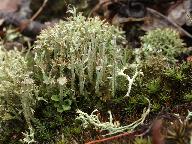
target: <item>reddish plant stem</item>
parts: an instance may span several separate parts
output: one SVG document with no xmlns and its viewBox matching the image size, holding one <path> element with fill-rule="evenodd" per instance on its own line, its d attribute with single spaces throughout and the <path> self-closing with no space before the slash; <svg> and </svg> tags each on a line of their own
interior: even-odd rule
<svg viewBox="0 0 192 144">
<path fill-rule="evenodd" d="M 130 137 L 134 137 L 134 136 L 139 134 L 139 132 L 137 131 L 133 131 L 135 132 L 128 133 L 128 132 L 114 136 L 110 137 L 97 140 L 95 140 L 90 142 L 84 143 L 87 144 L 91 144 L 102 143 L 103 142 L 115 140 L 119 138 L 127 136 Z"/>
</svg>

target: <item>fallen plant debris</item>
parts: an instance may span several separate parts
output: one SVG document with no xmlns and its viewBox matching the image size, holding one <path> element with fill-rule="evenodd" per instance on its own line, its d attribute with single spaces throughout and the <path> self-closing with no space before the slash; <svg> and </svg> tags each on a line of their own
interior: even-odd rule
<svg viewBox="0 0 192 144">
<path fill-rule="evenodd" d="M 45 0 L 39 10 L 30 18 L 29 18 L 31 14 L 31 11 L 29 7 L 30 5 L 30 0 L 25 0 L 19 1 L 15 3 L 12 3 L 12 7 L 18 7 L 13 10 L 9 10 L 9 7 L 7 6 L 10 6 L 11 1 L 7 0 L 4 0 L 5 6 L 4 5 L 1 9 L 0 7 L 0 19 L 4 20 L 3 21 L 1 25 L 4 23 L 7 25 L 12 25 L 18 27 L 18 30 L 24 35 L 33 38 L 40 33 L 41 30 L 47 27 L 46 25 L 41 23 L 42 22 L 34 21 L 35 19 L 39 14 L 42 10 L 43 8 L 46 4 L 47 0 Z M 8 10 L 4 10 L 4 9 L 8 9 Z"/>
<path fill-rule="evenodd" d="M 127 0 L 129 1 L 121 0 L 112 1 L 110 0 L 100 0 L 98 4 L 95 7 L 90 13 L 90 15 L 98 15 L 103 19 L 116 25 L 120 25 L 123 27 L 129 27 L 129 23 L 133 24 L 138 23 L 140 26 L 142 30 L 147 31 L 159 28 L 171 27 L 177 29 L 181 34 L 182 35 L 187 37 L 192 38 L 192 35 L 181 26 L 186 25 L 190 26 L 190 22 L 187 15 L 188 12 L 191 11 L 192 4 L 191 0 L 181 0 L 159 1 L 139 1 Z M 162 6 L 163 12 L 159 11 Z M 160 7 L 155 7 L 153 6 L 160 5 Z"/>
</svg>

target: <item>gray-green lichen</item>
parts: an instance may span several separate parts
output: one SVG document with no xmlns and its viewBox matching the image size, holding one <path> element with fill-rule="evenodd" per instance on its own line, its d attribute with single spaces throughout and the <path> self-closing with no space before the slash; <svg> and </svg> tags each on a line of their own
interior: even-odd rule
<svg viewBox="0 0 192 144">
<path fill-rule="evenodd" d="M 48 28 L 39 35 L 35 45 L 35 61 L 36 65 L 41 71 L 44 77 L 47 77 L 48 81 L 47 84 L 55 83 L 57 78 L 65 76 L 71 82 L 70 87 L 73 90 L 78 91 L 81 95 L 88 91 L 90 93 L 92 88 L 97 95 L 101 95 L 101 87 L 105 88 L 108 92 L 107 91 L 107 95 L 114 95 L 115 91 L 115 86 L 117 71 L 118 67 L 122 65 L 120 63 L 122 59 L 123 55 L 121 51 L 121 46 L 117 44 L 118 40 L 124 40 L 122 32 L 114 26 L 110 26 L 109 24 L 105 23 L 97 18 L 86 18 L 80 14 L 76 15 L 74 11 L 72 18 L 71 16 L 67 21 L 61 21 L 53 27 Z"/>
<path fill-rule="evenodd" d="M 180 53 L 184 51 L 184 45 L 183 41 L 180 37 L 180 35 L 177 31 L 170 28 L 166 28 L 162 29 L 158 28 L 158 29 L 150 31 L 145 35 L 141 38 L 142 44 L 142 46 L 147 55 L 157 55 L 161 54 L 165 56 L 169 61 L 173 61 L 177 60 L 174 58 L 180 54 Z"/>
<path fill-rule="evenodd" d="M 33 91 L 35 86 L 31 77 L 32 73 L 29 69 L 28 66 L 26 58 L 22 56 L 22 52 L 17 51 L 19 50 L 14 50 L 6 51 L 1 43 L 0 48 L 0 118 L 3 120 L 8 120 L 14 118 L 20 118 L 19 113 L 23 113 L 24 116 L 28 124 L 30 125 L 30 120 L 33 114 L 32 112 L 32 108 L 31 108 L 35 102 Z"/>
</svg>

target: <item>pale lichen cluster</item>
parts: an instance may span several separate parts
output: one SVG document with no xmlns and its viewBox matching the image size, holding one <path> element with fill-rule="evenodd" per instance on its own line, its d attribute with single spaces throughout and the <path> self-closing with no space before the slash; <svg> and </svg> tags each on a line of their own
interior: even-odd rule
<svg viewBox="0 0 192 144">
<path fill-rule="evenodd" d="M 123 40 L 122 32 L 117 28 L 101 21 L 97 18 L 89 18 L 87 19 L 81 15 L 75 16 L 70 17 L 68 21 L 61 21 L 53 27 L 49 28 L 45 30 L 39 35 L 35 45 L 35 58 L 36 66 L 40 68 L 44 76 L 49 78 L 51 84 L 56 78 L 64 76 L 70 79 L 71 84 L 70 87 L 73 90 L 78 90 L 81 95 L 86 94 L 87 90 L 87 85 L 89 85 L 95 89 L 96 95 L 101 95 L 100 88 L 105 85 L 111 96 L 115 94 L 115 84 L 117 73 L 117 69 L 122 65 L 121 63 L 123 56 L 121 50 L 121 46 L 116 43 Z M 67 74 L 63 71 L 70 71 L 70 74 Z M 79 81 L 78 84 L 74 81 Z"/>
<path fill-rule="evenodd" d="M 147 32 L 147 34 L 142 37 L 141 38 L 142 43 L 142 47 L 147 55 L 157 55 L 161 54 L 165 56 L 169 61 L 173 61 L 177 60 L 174 58 L 179 55 L 184 49 L 185 45 L 183 41 L 180 37 L 180 36 L 179 32 L 175 30 L 170 28 L 166 28 L 162 29 L 163 28 L 160 28 Z"/>
<path fill-rule="evenodd" d="M 93 111 L 90 115 L 80 110 L 77 110 L 78 116 L 76 119 L 81 120 L 83 124 L 83 125 L 85 129 L 88 125 L 92 125 L 96 128 L 94 129 L 98 129 L 102 131 L 107 131 L 108 133 L 104 136 L 120 133 L 127 131 L 128 132 L 132 132 L 137 127 L 140 125 L 142 125 L 148 115 L 149 114 L 151 105 L 149 100 L 147 98 L 147 100 L 149 104 L 148 108 L 143 110 L 143 114 L 142 114 L 141 118 L 130 124 L 125 126 L 121 126 L 121 125 L 114 121 L 112 116 L 111 111 L 108 111 L 109 115 L 109 120 L 108 122 L 104 122 L 100 121 L 98 115 L 93 113 L 98 112 L 98 110 L 97 109 Z"/>
<path fill-rule="evenodd" d="M 22 53 L 17 50 L 12 50 L 8 51 L 4 49 L 3 44 L 1 44 L 0 49 L 0 118 L 4 120 L 6 120 L 16 118 L 16 119 L 20 117 L 19 114 L 23 112 L 25 118 L 28 124 L 29 125 L 30 125 L 30 121 L 33 115 L 33 112 L 31 107 L 35 104 L 34 94 L 35 86 L 33 79 L 31 77 L 33 72 L 29 70 L 28 63 L 25 57 Z"/>
</svg>

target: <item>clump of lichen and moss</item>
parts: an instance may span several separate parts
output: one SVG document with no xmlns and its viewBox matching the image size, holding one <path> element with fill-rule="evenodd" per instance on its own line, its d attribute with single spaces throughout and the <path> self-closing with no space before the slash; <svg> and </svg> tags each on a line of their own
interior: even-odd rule
<svg viewBox="0 0 192 144">
<path fill-rule="evenodd" d="M 136 97 L 137 100 L 139 96 L 140 97 L 148 97 L 151 101 L 153 105 L 153 110 L 157 112 L 163 107 L 173 107 L 178 104 L 183 103 L 190 102 L 191 89 L 192 83 L 191 79 L 192 67 L 192 63 L 183 61 L 178 62 L 177 58 L 180 54 L 185 52 L 184 44 L 182 40 L 179 38 L 179 34 L 174 30 L 166 28 L 168 29 L 159 29 L 152 31 L 148 32 L 146 35 L 141 38 L 142 42 L 142 49 L 140 50 L 141 68 L 144 76 L 138 79 L 132 90 L 132 97 Z"/>
<path fill-rule="evenodd" d="M 73 16 L 68 19 L 68 21 L 61 21 L 54 26 L 42 31 L 34 45 L 34 50 L 35 56 L 34 60 L 35 64 L 35 73 L 34 77 L 38 83 L 41 97 L 48 102 L 45 104 L 45 108 L 37 112 L 37 116 L 40 111 L 47 111 L 49 110 L 58 112 L 59 119 L 64 119 L 59 125 L 63 127 L 66 123 L 65 119 L 67 114 L 73 112 L 78 108 L 82 108 L 90 111 L 92 107 L 102 106 L 105 101 L 113 98 L 116 94 L 116 79 L 118 75 L 122 75 L 121 78 L 124 79 L 125 75 L 120 69 L 126 69 L 125 53 L 122 48 L 121 42 L 124 41 L 123 32 L 116 27 L 103 22 L 96 17 L 87 19 L 80 14 L 78 16 L 73 10 Z M 36 120 L 43 125 L 44 125 L 41 120 Z M 52 119 L 55 123 L 57 120 Z M 60 116 L 59 113 L 63 113 Z"/>
<path fill-rule="evenodd" d="M 0 103 L 0 119 L 1 131 L 5 131 L 5 133 L 2 132 L 0 138 L 0 142 L 4 142 L 3 140 L 7 138 L 6 136 L 11 134 L 12 133 L 17 133 L 18 131 L 22 131 L 23 128 L 31 127 L 31 121 L 33 117 L 33 108 L 35 105 L 36 100 L 35 95 L 35 91 L 36 87 L 32 78 L 33 73 L 28 66 L 28 61 L 25 55 L 21 52 L 17 50 L 13 50 L 7 51 L 4 47 L 2 43 L 1 42 L 0 49 Z M 18 127 L 13 123 L 17 122 L 18 126 Z M 26 124 L 21 124 L 24 123 Z M 11 141 L 6 141 L 9 142 Z"/>
<path fill-rule="evenodd" d="M 1 123 L 6 125 L 9 119 L 15 119 L 21 123 L 19 133 L 22 127 L 25 131 L 29 128 L 29 133 L 25 133 L 24 137 L 25 142 L 35 140 L 40 143 L 55 143 L 59 138 L 66 142 L 75 135 L 80 143 L 85 143 L 80 135 L 85 133 L 79 122 L 75 120 L 76 116 L 76 109 L 81 109 L 85 116 L 96 108 L 104 112 L 111 110 L 113 114 L 120 123 L 126 125 L 127 123 L 126 119 L 131 115 L 137 112 L 137 116 L 141 114 L 144 107 L 148 105 L 147 97 L 150 100 L 153 112 L 157 112 L 163 107 L 173 107 L 181 103 L 187 102 L 191 102 L 192 92 L 192 64 L 187 62 L 178 62 L 176 58 L 181 53 L 185 51 L 183 41 L 179 38 L 179 34 L 175 31 L 171 29 L 149 31 L 142 39 L 142 48 L 131 52 L 120 44 L 124 41 L 123 32 L 116 27 L 103 22 L 97 18 L 87 18 L 73 11 L 73 15 L 66 21 L 61 21 L 54 26 L 42 31 L 34 45 L 34 50 L 27 57 L 21 52 L 15 50 L 7 51 L 1 49 L 0 53 L 1 57 L 0 76 L 0 105 Z M 10 133 L 3 133 L 0 140 L 3 144 L 11 136 Z M 96 115 L 91 115 L 91 118 L 97 118 L 104 128 L 106 123 L 102 123 Z M 112 115 L 110 114 L 110 124 L 114 125 L 116 131 L 116 126 L 112 119 Z M 24 116 L 25 120 L 21 120 Z M 90 125 L 89 129 L 93 128 Z"/>
</svg>

